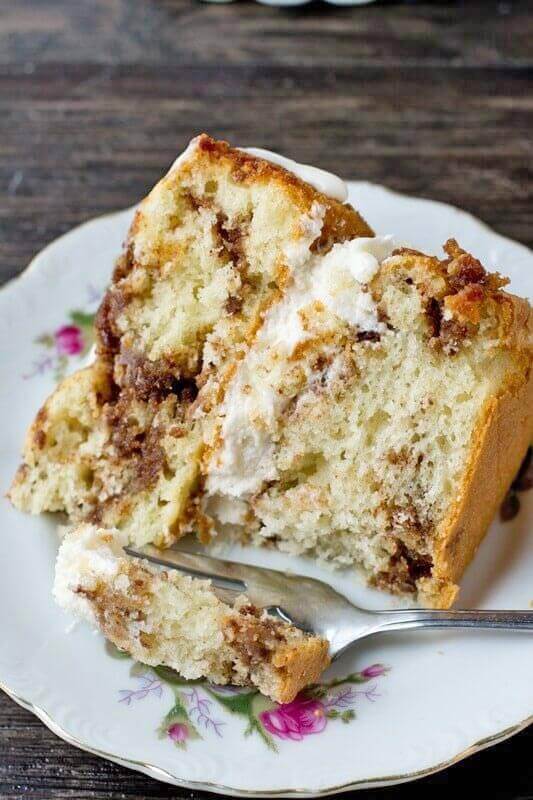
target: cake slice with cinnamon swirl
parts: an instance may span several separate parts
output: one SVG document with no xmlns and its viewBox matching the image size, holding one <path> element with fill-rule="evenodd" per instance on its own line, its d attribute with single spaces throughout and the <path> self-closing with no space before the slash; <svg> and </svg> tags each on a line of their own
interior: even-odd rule
<svg viewBox="0 0 533 800">
<path fill-rule="evenodd" d="M 527 302 L 504 291 L 505 280 L 487 270 L 451 238 L 440 257 L 394 246 L 391 237 L 375 235 L 352 207 L 318 189 L 332 190 L 312 170 L 301 173 L 319 189 L 297 176 L 298 165 L 276 163 L 202 136 L 196 140 L 140 206 L 97 318 L 97 356 L 94 365 L 64 381 L 43 407 L 30 430 L 21 467 L 10 492 L 14 504 L 27 511 L 65 510 L 73 523 L 90 521 L 104 528 L 117 528 L 134 543 L 168 544 L 192 529 L 204 541 L 224 530 L 242 539 L 324 559 L 342 566 L 360 565 L 371 583 L 430 605 L 447 607 L 453 602 L 461 575 L 474 554 L 525 453 L 532 436 L 531 310 Z"/>
</svg>

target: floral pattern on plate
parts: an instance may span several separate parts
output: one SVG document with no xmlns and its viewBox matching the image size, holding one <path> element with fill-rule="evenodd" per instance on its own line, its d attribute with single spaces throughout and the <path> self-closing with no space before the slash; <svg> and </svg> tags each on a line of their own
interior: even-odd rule
<svg viewBox="0 0 533 800">
<path fill-rule="evenodd" d="M 173 704 L 164 716 L 158 729 L 158 735 L 184 750 L 192 740 L 203 738 L 205 734 L 223 738 L 227 721 L 220 717 L 220 712 L 226 711 L 235 717 L 240 717 L 245 724 L 243 736 L 258 735 L 270 750 L 277 752 L 281 740 L 298 742 L 310 735 L 323 733 L 332 722 L 351 723 L 356 717 L 355 707 L 362 699 L 373 703 L 378 699 L 377 680 L 388 672 L 388 667 L 376 663 L 343 678 L 311 686 L 299 694 L 292 702 L 284 704 L 276 703 L 263 696 L 255 689 L 213 685 L 203 680 L 186 680 L 173 670 L 163 666 L 151 668 L 139 663 L 133 663 L 130 673 L 136 684 L 132 689 L 119 689 L 118 703 L 130 706 L 149 697 L 160 699 L 167 695 L 166 688 L 172 692 Z M 115 658 L 129 658 L 107 642 L 106 649 Z"/>
<path fill-rule="evenodd" d="M 90 285 L 86 289 L 86 301 L 82 308 L 73 309 L 68 312 L 68 320 L 52 331 L 48 331 L 41 334 L 34 340 L 40 349 L 39 355 L 33 362 L 31 369 L 22 376 L 25 380 L 52 371 L 55 382 L 61 380 L 67 372 L 73 359 L 81 360 L 88 352 L 94 341 L 94 322 L 97 306 L 102 296 L 103 292 Z"/>
</svg>

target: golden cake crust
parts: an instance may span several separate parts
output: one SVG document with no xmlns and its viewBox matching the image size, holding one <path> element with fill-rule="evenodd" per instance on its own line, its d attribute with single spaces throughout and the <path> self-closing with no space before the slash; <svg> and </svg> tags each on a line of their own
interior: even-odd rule
<svg viewBox="0 0 533 800">
<path fill-rule="evenodd" d="M 277 690 L 278 703 L 290 703 L 302 689 L 317 682 L 321 675 L 330 663 L 328 643 L 315 637 L 297 645 L 288 645 L 275 652 L 272 663 L 279 675 L 279 682 Z"/>
<path fill-rule="evenodd" d="M 464 475 L 457 494 L 457 500 L 441 526 L 435 558 L 433 581 L 428 585 L 421 584 L 420 599 L 431 606 L 446 608 L 452 604 L 459 590 L 457 583 L 473 558 L 511 483 L 519 468 L 533 437 L 533 371 L 531 366 L 533 323 L 533 313 L 527 301 L 506 294 L 502 308 L 502 340 L 515 355 L 521 366 L 520 373 L 512 375 L 503 387 L 500 395 L 487 401 L 472 439 L 473 443 Z"/>
<path fill-rule="evenodd" d="M 191 159 L 186 167 L 193 168 L 196 159 L 208 154 L 214 163 L 221 163 L 227 165 L 235 181 L 244 184 L 275 182 L 291 199 L 304 213 L 315 201 L 324 206 L 326 210 L 321 236 L 314 245 L 315 250 L 322 247 L 328 242 L 339 241 L 360 236 L 373 236 L 374 232 L 359 213 L 349 203 L 342 203 L 318 191 L 295 175 L 279 165 L 232 147 L 227 142 L 215 140 L 203 132 L 196 140 L 199 154 Z"/>
</svg>

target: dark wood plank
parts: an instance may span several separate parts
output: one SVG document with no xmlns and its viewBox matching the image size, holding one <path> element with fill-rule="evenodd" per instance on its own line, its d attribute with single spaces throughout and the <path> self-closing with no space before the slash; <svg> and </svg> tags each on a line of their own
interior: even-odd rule
<svg viewBox="0 0 533 800">
<path fill-rule="evenodd" d="M 402 67 L 389 74 L 376 67 L 327 69 L 320 73 L 306 67 L 168 67 L 162 76 L 156 66 L 103 67 L 90 64 L 67 65 L 43 64 L 28 76 L 20 66 L 0 67 L 0 180 L 8 190 L 0 212 L 0 268 L 3 279 L 24 267 L 32 254 L 60 233 L 88 217 L 128 205 L 139 199 L 173 160 L 192 134 L 204 130 L 240 143 L 263 145 L 333 170 L 347 177 L 382 182 L 395 189 L 458 204 L 508 235 L 532 245 L 533 237 L 529 211 L 532 193 L 533 162 L 530 157 L 530 132 L 533 126 L 533 105 L 527 93 L 531 83 L 527 69 L 513 67 L 496 74 L 489 68 L 426 71 L 423 67 Z"/>
<path fill-rule="evenodd" d="M 466 0 L 462 2 L 381 3 L 365 8 L 332 8 L 320 3 L 293 9 L 270 9 L 250 2 L 216 5 L 203 4 L 189 0 L 90 0 L 74 3 L 70 0 L 18 0 L 4 4 L 0 34 L 0 60 L 4 63 L 23 62 L 34 63 L 46 61 L 68 63 L 91 61 L 103 64 L 140 63 L 166 66 L 170 64 L 227 64 L 246 65 L 250 63 L 309 66 L 366 64 L 384 66 L 412 63 L 445 66 L 491 64 L 495 66 L 529 64 L 531 59 L 529 30 L 531 9 L 528 0 Z"/>
<path fill-rule="evenodd" d="M 299 9 L 275 10 L 248 1 L 218 6 L 183 0 L 5 0 L 0 13 L 0 282 L 19 273 L 42 246 L 86 218 L 132 204 L 148 190 L 194 133 L 203 129 L 237 143 L 262 145 L 351 177 L 380 182 L 399 190 L 454 203 L 476 214 L 501 232 L 533 245 L 532 210 L 533 42 L 532 4 L 527 0 L 468 0 L 452 2 L 382 2 L 363 8 L 335 8 L 317 2 Z M 198 793 L 176 790 L 65 745 L 30 714 L 0 694 L 0 796 L 6 800 L 28 797 L 38 800 L 199 797 Z M 533 797 L 532 729 L 439 775 L 409 786 L 366 793 L 366 798 L 447 796 L 471 783 L 486 797 L 512 799 Z"/>
</svg>

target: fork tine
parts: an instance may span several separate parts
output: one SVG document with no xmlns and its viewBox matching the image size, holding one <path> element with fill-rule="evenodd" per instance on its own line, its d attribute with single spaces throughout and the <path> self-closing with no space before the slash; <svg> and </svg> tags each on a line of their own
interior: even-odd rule
<svg viewBox="0 0 533 800">
<path fill-rule="evenodd" d="M 221 559 L 211 556 L 183 551 L 176 548 L 161 550 L 151 545 L 147 545 L 141 548 L 126 547 L 124 551 L 135 558 L 146 559 L 166 567 L 179 570 L 193 576 L 210 579 L 216 593 L 221 599 L 231 603 L 235 601 L 237 594 L 245 594 L 252 604 L 284 619 L 305 631 L 317 633 L 332 641 L 341 618 L 354 611 L 352 604 L 329 585 L 318 579 Z M 358 615 L 369 616 L 366 612 L 359 610 Z"/>
<path fill-rule="evenodd" d="M 503 628 L 515 630 L 531 630 L 533 626 L 533 611 L 443 611 L 412 609 L 376 612 L 359 608 L 326 583 L 317 579 L 248 565 L 175 549 L 161 550 L 150 545 L 137 549 L 127 546 L 124 551 L 134 557 L 148 560 L 199 577 L 211 579 L 215 593 L 224 601 L 232 605 L 238 593 L 245 593 L 250 602 L 269 613 L 276 615 L 305 631 L 317 634 L 328 640 L 331 658 L 339 655 L 353 642 L 379 632 L 428 627 L 454 627 Z"/>
<path fill-rule="evenodd" d="M 147 545 L 138 549 L 127 545 L 124 549 L 129 555 L 136 558 L 145 559 L 157 564 L 181 571 L 193 576 L 211 580 L 218 587 L 242 593 L 246 591 L 254 570 L 260 569 L 261 573 L 269 572 L 266 570 L 214 557 L 171 548 L 162 550 L 152 545 Z"/>
</svg>

